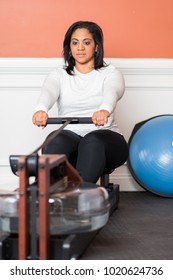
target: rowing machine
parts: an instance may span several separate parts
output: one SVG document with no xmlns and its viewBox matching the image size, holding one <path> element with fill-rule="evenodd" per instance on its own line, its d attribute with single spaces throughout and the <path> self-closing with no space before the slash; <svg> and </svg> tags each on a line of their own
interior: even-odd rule
<svg viewBox="0 0 173 280">
<path fill-rule="evenodd" d="M 48 120 L 48 124 L 55 124 L 61 123 L 62 125 L 56 132 L 39 147 L 33 152 L 26 156 L 10 156 L 10 162 L 13 173 L 19 176 L 19 189 L 13 192 L 0 194 L 1 205 L 0 212 L 0 259 L 75 259 L 80 257 L 96 234 L 107 222 L 110 215 L 118 205 L 118 199 L 119 189 L 118 185 L 114 185 L 104 187 L 96 184 L 88 183 L 84 182 L 78 173 L 68 161 L 64 155 L 38 155 L 38 151 L 48 144 L 64 127 L 70 123 L 92 123 L 90 118 L 75 118 L 61 119 L 53 118 Z"/>
</svg>

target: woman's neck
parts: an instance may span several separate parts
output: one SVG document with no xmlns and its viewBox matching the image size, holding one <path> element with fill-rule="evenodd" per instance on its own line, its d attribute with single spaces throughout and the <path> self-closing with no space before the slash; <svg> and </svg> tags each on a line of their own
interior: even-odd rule
<svg viewBox="0 0 173 280">
<path fill-rule="evenodd" d="M 81 73 L 86 74 L 94 70 L 94 66 L 92 62 L 92 64 L 80 64 L 76 63 L 75 67 L 77 71 Z"/>
</svg>

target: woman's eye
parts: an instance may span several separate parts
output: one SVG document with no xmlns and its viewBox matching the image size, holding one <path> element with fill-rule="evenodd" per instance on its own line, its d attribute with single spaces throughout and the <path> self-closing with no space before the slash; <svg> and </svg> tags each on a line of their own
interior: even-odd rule
<svg viewBox="0 0 173 280">
<path fill-rule="evenodd" d="M 72 41 L 71 44 L 73 45 L 77 45 L 77 42 L 76 41 Z"/>
<path fill-rule="evenodd" d="M 89 41 L 85 41 L 85 45 L 90 45 L 90 42 Z"/>
</svg>

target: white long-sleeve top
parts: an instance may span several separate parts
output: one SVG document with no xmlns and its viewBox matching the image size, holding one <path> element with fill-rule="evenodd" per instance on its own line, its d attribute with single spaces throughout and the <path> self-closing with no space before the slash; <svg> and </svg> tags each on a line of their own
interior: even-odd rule
<svg viewBox="0 0 173 280">
<path fill-rule="evenodd" d="M 42 110 L 48 112 L 55 103 L 57 103 L 57 116 L 62 117 L 92 117 L 94 112 L 103 109 L 110 112 L 110 116 L 107 124 L 100 128 L 98 128 L 93 124 L 69 124 L 65 129 L 71 130 L 80 135 L 83 136 L 92 131 L 98 129 L 108 129 L 120 133 L 114 118 L 115 118 L 114 110 L 119 99 L 123 96 L 125 88 L 124 78 L 120 72 L 112 65 L 109 65 L 98 70 L 93 70 L 86 74 L 80 73 L 74 67 L 74 75 L 69 75 L 62 67 L 54 70 L 47 76 L 43 84 L 41 94 L 38 100 L 38 104 L 34 111 Z"/>
</svg>

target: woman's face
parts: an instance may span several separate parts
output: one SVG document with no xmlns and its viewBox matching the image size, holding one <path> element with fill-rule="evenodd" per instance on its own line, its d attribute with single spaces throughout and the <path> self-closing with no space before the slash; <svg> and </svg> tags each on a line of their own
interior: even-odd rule
<svg viewBox="0 0 173 280">
<path fill-rule="evenodd" d="M 94 67 L 94 57 L 96 50 L 97 52 L 97 47 L 95 43 L 91 33 L 89 33 L 88 29 L 84 28 L 78 28 L 72 33 L 70 45 L 71 52 L 76 64 L 81 64 L 85 65 L 87 64 L 93 67 Z"/>
</svg>

